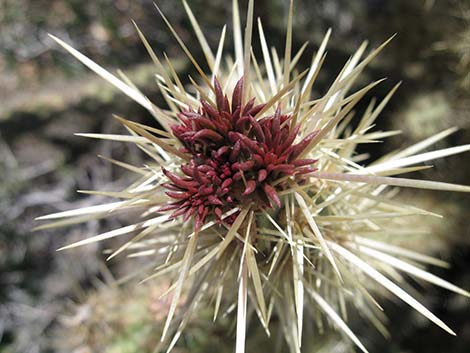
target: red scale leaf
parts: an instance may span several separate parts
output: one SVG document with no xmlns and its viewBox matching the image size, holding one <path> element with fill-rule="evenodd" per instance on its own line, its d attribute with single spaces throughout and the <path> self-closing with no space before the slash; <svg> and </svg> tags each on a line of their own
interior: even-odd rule
<svg viewBox="0 0 470 353">
<path fill-rule="evenodd" d="M 265 169 L 261 169 L 258 173 L 258 182 L 262 182 L 266 179 L 268 174 L 266 170 Z"/>
<path fill-rule="evenodd" d="M 241 78 L 237 83 L 234 89 L 232 97 L 232 112 L 235 112 L 236 109 L 242 106 L 241 105 L 241 104 L 243 92 L 243 78 Z"/>
<path fill-rule="evenodd" d="M 264 190 L 269 199 L 270 199 L 275 202 L 275 204 L 279 207 L 281 207 L 281 202 L 278 195 L 277 194 L 276 190 L 269 184 L 265 184 L 264 186 Z"/>
<path fill-rule="evenodd" d="M 257 186 L 256 181 L 252 180 L 248 180 L 246 188 L 243 194 L 244 195 L 248 195 L 252 193 L 253 193 Z"/>
</svg>

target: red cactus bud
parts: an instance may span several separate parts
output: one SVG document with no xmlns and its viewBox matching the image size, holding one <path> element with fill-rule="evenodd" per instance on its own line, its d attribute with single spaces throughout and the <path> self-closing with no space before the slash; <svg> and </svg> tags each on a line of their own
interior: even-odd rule
<svg viewBox="0 0 470 353">
<path fill-rule="evenodd" d="M 277 183 L 275 187 L 270 184 L 284 175 L 294 177 L 310 173 L 316 169 L 310 166 L 317 161 L 312 159 L 296 160 L 297 156 L 301 154 L 316 134 L 312 133 L 293 146 L 300 127 L 287 125 L 290 115 L 283 115 L 279 105 L 274 114 L 260 119 L 253 118 L 265 105 L 255 105 L 255 98 L 251 99 L 242 107 L 243 79 L 239 79 L 235 87 L 232 96 L 231 109 L 218 80 L 214 80 L 216 107 L 203 100 L 197 112 L 191 109 L 178 115 L 183 124 L 172 127 L 173 133 L 183 144 L 186 151 L 193 155 L 192 161 L 180 167 L 184 177 L 163 170 L 165 174 L 171 182 L 163 185 L 168 190 L 167 195 L 176 200 L 170 207 L 175 210 L 174 215 L 194 216 L 198 227 L 205 222 L 206 215 L 213 214 L 219 221 L 222 214 L 247 199 L 259 208 L 275 206 L 281 207 L 281 202 L 277 193 L 286 186 L 282 183 Z M 255 192 L 258 187 L 263 190 L 266 196 Z"/>
</svg>

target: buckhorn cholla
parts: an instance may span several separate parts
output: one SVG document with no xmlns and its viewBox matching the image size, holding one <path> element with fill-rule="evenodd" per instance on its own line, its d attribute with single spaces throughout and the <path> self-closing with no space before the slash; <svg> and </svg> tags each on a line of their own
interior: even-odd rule
<svg viewBox="0 0 470 353">
<path fill-rule="evenodd" d="M 366 50 L 363 44 L 347 62 L 324 95 L 315 98 L 312 89 L 325 57 L 328 32 L 313 58 L 309 69 L 298 75 L 296 65 L 305 47 L 295 54 L 291 54 L 293 7 L 290 3 L 284 58 L 268 48 L 261 21 L 257 22 L 262 58 L 256 58 L 251 49 L 253 29 L 253 1 L 249 1 L 246 28 L 242 36 L 237 0 L 233 0 L 234 59 L 224 54 L 225 26 L 215 55 L 210 48 L 193 14 L 184 0 L 184 5 L 211 72 L 206 74 L 163 14 L 164 21 L 200 75 L 200 80 L 191 80 L 193 93 L 187 92 L 168 59 L 164 65 L 153 51 L 141 32 L 137 30 L 156 67 L 158 85 L 169 110 L 155 106 L 125 77 L 117 78 L 59 39 L 52 37 L 80 61 L 147 109 L 156 119 L 156 128 L 119 118 L 131 135 L 79 134 L 90 137 L 135 143 L 154 160 L 142 167 L 120 164 L 139 174 L 136 183 L 117 194 L 121 201 L 40 217 L 53 222 L 41 228 L 106 217 L 126 209 L 141 210 L 141 220 L 135 224 L 94 236 L 64 247 L 71 248 L 114 237 L 135 236 L 113 252 L 110 258 L 125 252 L 138 256 L 148 256 L 159 265 L 151 278 L 170 273 L 177 278 L 170 290 L 173 295 L 161 341 L 171 334 L 170 350 L 202 298 L 215 297 L 215 318 L 221 306 L 236 307 L 236 352 L 244 352 L 247 321 L 250 311 L 254 311 L 268 334 L 270 317 L 277 316 L 291 352 L 300 352 L 305 305 L 325 314 L 330 324 L 345 334 L 362 350 L 366 349 L 346 324 L 347 305 L 357 308 L 383 333 L 382 311 L 370 292 L 381 287 L 398 297 L 450 334 L 455 334 L 447 325 L 385 275 L 400 271 L 466 296 L 467 292 L 423 270 L 420 264 L 446 265 L 440 260 L 383 242 L 383 235 L 392 233 L 403 224 L 405 216 L 435 214 L 393 200 L 394 187 L 402 187 L 469 192 L 470 187 L 438 182 L 391 177 L 423 169 L 420 163 L 470 150 L 469 145 L 426 152 L 421 152 L 456 130 L 449 129 L 405 149 L 394 152 L 364 166 L 363 156 L 354 154 L 359 143 L 370 143 L 395 134 L 395 130 L 371 132 L 375 120 L 398 86 L 378 105 L 370 104 L 354 129 L 349 124 L 355 104 L 380 81 L 349 94 L 355 81 L 367 65 L 385 47 L 385 43 L 361 60 Z M 173 321 L 183 291 L 187 293 L 185 312 L 180 321 Z"/>
</svg>

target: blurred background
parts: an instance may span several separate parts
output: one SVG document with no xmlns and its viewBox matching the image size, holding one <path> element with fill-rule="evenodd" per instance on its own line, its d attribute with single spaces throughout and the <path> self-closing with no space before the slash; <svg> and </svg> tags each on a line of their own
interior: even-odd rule
<svg viewBox="0 0 470 353">
<path fill-rule="evenodd" d="M 102 197 L 77 194 L 76 189 L 115 189 L 131 177 L 99 158 L 98 154 L 138 164 L 142 157 L 132 146 L 77 137 L 76 132 L 123 132 L 112 116 L 112 112 L 139 122 L 149 120 L 148 113 L 86 69 L 49 39 L 47 33 L 53 33 L 109 70 L 122 69 L 155 103 L 164 105 L 155 85 L 151 63 L 131 23 L 134 19 L 159 55 L 168 54 L 185 82 L 193 70 L 158 15 L 151 0 L 0 0 L 0 353 L 76 352 L 152 352 L 158 340 L 166 303 L 157 299 L 168 283 L 152 283 L 146 286 L 120 285 L 116 280 L 140 264 L 119 258 L 104 264 L 106 243 L 58 253 L 56 249 L 73 241 L 123 223 L 126 219 L 94 222 L 50 231 L 30 231 L 39 224 L 33 218 L 49 213 L 95 204 Z M 310 42 L 300 64 L 306 66 L 328 27 L 333 31 L 326 62 L 318 83 L 318 92 L 323 92 L 352 52 L 366 39 L 375 47 L 394 34 L 399 34 L 365 72 L 362 83 L 386 77 L 387 81 L 376 88 L 372 94 L 381 99 L 398 80 L 404 82 L 376 124 L 378 129 L 400 129 L 404 133 L 381 144 L 365 146 L 361 152 L 369 152 L 372 158 L 402 146 L 408 145 L 454 125 L 461 129 L 437 147 L 470 143 L 470 0 L 295 0 L 294 47 L 299 49 L 306 40 Z M 383 301 L 390 318 L 391 339 L 387 341 L 358 319 L 352 318 L 351 325 L 372 352 L 468 352 L 470 345 L 470 306 L 468 300 L 433 287 L 415 285 L 425 293 L 423 302 L 459 334 L 456 338 L 447 335 L 404 306 Z M 451 270 L 433 269 L 435 273 L 468 290 L 470 286 L 470 233 L 469 218 L 470 200 L 469 196 L 442 192 L 400 193 L 403 199 L 447 216 L 431 225 L 435 231 L 432 237 L 410 239 L 409 245 L 447 260 L 452 264 Z M 175 352 L 230 352 L 233 348 L 232 324 L 225 319 L 212 326 L 210 313 L 202 311 L 183 336 Z M 224 0 L 187 0 L 214 48 L 225 22 L 231 27 L 231 8 Z M 255 15 L 262 18 L 268 42 L 282 52 L 288 0 L 256 0 Z M 470 185 L 470 161 L 468 153 L 435 162 L 435 168 L 412 176 Z M 181 4 L 171 0 L 157 0 L 158 4 L 197 58 L 203 59 Z M 354 350 L 337 335 L 325 333 L 306 346 L 305 352 L 345 352 Z M 275 352 L 276 339 L 267 344 L 264 334 L 252 329 L 249 336 L 248 352 Z M 232 46 L 231 37 L 226 43 L 226 53 Z M 241 7 L 245 9 L 246 1 L 240 0 Z"/>
</svg>

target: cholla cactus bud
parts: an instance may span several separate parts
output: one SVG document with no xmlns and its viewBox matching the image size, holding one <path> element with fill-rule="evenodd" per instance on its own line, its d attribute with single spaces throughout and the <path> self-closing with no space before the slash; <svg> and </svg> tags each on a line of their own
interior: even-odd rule
<svg viewBox="0 0 470 353">
<path fill-rule="evenodd" d="M 292 126 L 292 115 L 281 115 L 280 106 L 272 115 L 256 119 L 263 112 L 264 104 L 254 106 L 255 98 L 251 99 L 246 105 L 242 105 L 243 78 L 236 84 L 230 104 L 218 81 L 214 79 L 216 107 L 211 106 L 207 101 L 201 99 L 201 108 L 197 112 L 190 110 L 177 114 L 183 124 L 172 126 L 173 135 L 183 144 L 182 151 L 192 156 L 190 162 L 181 166 L 181 172 L 186 175 L 183 178 L 163 168 L 163 173 L 172 182 L 164 186 L 169 190 L 165 194 L 177 200 L 162 207 L 160 211 L 176 209 L 171 218 L 183 215 L 185 221 L 194 215 L 194 228 L 199 231 L 209 214 L 215 214 L 217 221 L 222 222 L 222 214 L 242 205 L 248 205 L 258 211 L 274 206 L 281 208 L 282 204 L 277 192 L 288 188 L 287 180 L 298 181 L 305 174 L 315 171 L 314 164 L 316 160 L 298 158 L 317 133 L 310 133 L 298 143 L 294 144 L 300 129 L 300 125 Z M 230 219 L 224 222 L 231 225 Z"/>
<path fill-rule="evenodd" d="M 388 276 L 400 271 L 466 296 L 467 292 L 427 272 L 414 263 L 442 265 L 443 261 L 381 241 L 385 235 L 407 232 L 408 216 L 436 214 L 393 200 L 395 187 L 402 187 L 469 192 L 469 186 L 394 177 L 422 169 L 420 163 L 470 150 L 469 145 L 428 152 L 421 152 L 455 130 L 446 130 L 419 143 L 366 164 L 364 156 L 355 154 L 357 144 L 374 142 L 398 133 L 394 131 L 370 131 L 376 119 L 399 85 L 394 87 L 380 104 L 371 103 L 354 129 L 349 125 L 354 107 L 380 80 L 350 93 L 358 76 L 388 42 L 382 45 L 363 58 L 367 45 L 362 45 L 346 64 L 323 96 L 314 98 L 312 89 L 325 57 L 325 50 L 330 31 L 326 35 L 308 69 L 299 75 L 295 67 L 302 52 L 291 54 L 293 7 L 291 0 L 284 57 L 269 51 L 261 22 L 257 25 L 263 58 L 258 58 L 251 52 L 254 1 L 250 1 L 243 38 L 237 1 L 233 0 L 235 58 L 224 61 L 225 26 L 216 53 L 211 50 L 190 8 L 183 2 L 211 72 L 206 74 L 163 14 L 163 19 L 200 76 L 198 81 L 191 79 L 194 95 L 186 90 L 169 61 L 166 69 L 141 32 L 137 31 L 155 64 L 160 90 L 168 104 L 168 109 L 155 106 L 126 79 L 114 76 L 59 39 L 52 37 L 87 66 L 147 109 L 157 119 L 154 127 L 119 118 L 132 134 L 128 135 L 81 134 L 87 136 L 135 143 L 152 159 L 144 167 L 124 165 L 139 175 L 135 183 L 117 195 L 125 200 L 41 217 L 54 221 L 45 228 L 63 224 L 63 219 L 78 220 L 107 217 L 117 211 L 141 209 L 141 218 L 135 224 L 94 236 L 64 247 L 71 248 L 114 237 L 135 235 L 109 257 L 124 253 L 148 257 L 159 266 L 149 279 L 170 273 L 177 277 L 170 289 L 173 295 L 162 338 L 173 337 L 168 346 L 172 348 L 202 298 L 215 298 L 215 318 L 224 306 L 229 312 L 236 307 L 236 353 L 244 352 L 247 320 L 254 312 L 268 334 L 273 315 L 279 320 L 291 352 L 301 352 L 303 320 L 321 320 L 318 314 L 323 313 L 330 325 L 343 332 L 365 353 L 365 348 L 347 324 L 347 303 L 351 303 L 383 333 L 382 312 L 369 291 L 381 288 L 398 297 L 450 334 L 455 332 Z M 173 321 L 182 293 L 187 293 L 185 311 L 178 322 Z"/>
</svg>

